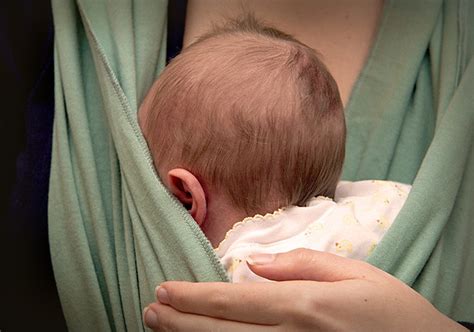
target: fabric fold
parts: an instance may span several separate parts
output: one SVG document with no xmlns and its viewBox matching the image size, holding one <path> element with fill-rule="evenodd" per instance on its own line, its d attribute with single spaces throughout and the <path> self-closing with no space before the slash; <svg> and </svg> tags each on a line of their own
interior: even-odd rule
<svg viewBox="0 0 474 332">
<path fill-rule="evenodd" d="M 52 4 L 55 24 L 55 113 L 52 162 L 49 195 L 49 232 L 54 273 L 69 330 L 138 331 L 144 330 L 140 310 L 154 299 L 154 287 L 164 280 L 228 281 L 224 270 L 208 241 L 183 207 L 167 192 L 154 171 L 152 161 L 136 120 L 137 109 L 147 90 L 165 64 L 166 21 L 167 1 L 140 1 L 54 0 Z M 419 291 L 443 312 L 460 321 L 473 321 L 474 295 L 471 284 L 474 273 L 474 245 L 470 238 L 474 232 L 474 147 L 474 66 L 473 62 L 474 26 L 474 6 L 470 0 L 401 0 L 386 2 L 383 19 L 371 54 L 355 86 L 346 111 L 348 130 L 347 155 L 344 171 L 345 180 L 382 179 L 414 184 L 404 207 L 390 229 L 369 258 L 369 262 L 391 273 Z"/>
<path fill-rule="evenodd" d="M 146 144 L 139 129 L 136 118 L 138 107 L 147 90 L 165 63 L 166 11 L 167 3 L 163 1 L 124 2 L 85 1 L 53 1 L 56 35 L 56 110 L 49 201 L 49 219 L 51 250 L 55 276 L 69 330 L 143 330 L 141 311 L 143 307 L 154 300 L 154 287 L 165 280 L 228 281 L 225 273 L 211 246 L 196 224 L 185 210 L 166 190 L 156 175 Z"/>
<path fill-rule="evenodd" d="M 349 180 L 360 180 L 374 178 L 385 179 L 413 184 L 413 188 L 405 205 L 393 225 L 368 261 L 399 278 L 419 291 L 443 312 L 458 320 L 472 321 L 474 309 L 474 296 L 469 285 L 474 274 L 474 245 L 465 234 L 474 234 L 474 212 L 472 205 L 474 194 L 474 143 L 474 63 L 471 43 L 474 32 L 474 21 L 465 19 L 474 15 L 474 8 L 469 0 L 454 1 L 390 1 L 386 3 L 384 15 L 374 47 L 354 90 L 346 111 L 348 131 L 347 156 L 343 177 Z"/>
</svg>

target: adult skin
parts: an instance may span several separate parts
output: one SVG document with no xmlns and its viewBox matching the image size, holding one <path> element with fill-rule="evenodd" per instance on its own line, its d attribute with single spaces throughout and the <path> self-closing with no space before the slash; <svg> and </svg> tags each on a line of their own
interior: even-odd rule
<svg viewBox="0 0 474 332">
<path fill-rule="evenodd" d="M 155 331 L 337 331 L 465 331 L 466 329 L 442 314 L 420 295 L 394 277 L 364 262 L 340 257 L 332 254 L 303 249 L 298 249 L 285 254 L 253 256 L 248 262 L 251 269 L 259 275 L 280 282 L 234 284 L 216 283 L 165 282 L 156 290 L 158 301 L 144 309 L 145 323 Z"/>
<path fill-rule="evenodd" d="M 210 327 L 217 330 L 240 331 L 289 331 L 307 330 L 318 331 L 338 330 L 365 331 L 376 330 L 465 331 L 466 329 L 437 311 L 427 300 L 397 279 L 366 263 L 309 250 L 299 250 L 273 257 L 265 257 L 266 264 L 255 259 L 251 268 L 255 273 L 280 282 L 274 283 L 243 284 L 166 282 L 157 291 L 158 301 L 147 308 L 145 318 L 147 325 L 156 331 L 208 331 Z M 319 52 L 338 84 L 344 105 L 346 105 L 353 87 L 369 53 L 376 34 L 383 7 L 383 0 L 263 0 L 243 2 L 239 0 L 189 0 L 187 13 L 184 46 L 188 45 L 199 35 L 208 29 L 212 22 L 222 21 L 223 17 L 233 17 L 242 12 L 242 8 L 250 10 L 266 22 L 294 36 Z"/>
<path fill-rule="evenodd" d="M 188 46 L 198 36 L 209 29 L 213 22 L 217 23 L 221 22 L 227 17 L 234 17 L 242 13 L 243 9 L 251 11 L 260 19 L 271 25 L 288 33 L 317 51 L 337 82 L 344 105 L 347 103 L 354 83 L 363 67 L 376 35 L 377 29 L 383 8 L 383 0 L 291 0 L 262 0 L 252 1 L 230 0 L 223 1 L 215 0 L 189 0 L 186 17 L 186 25 L 183 46 Z"/>
</svg>

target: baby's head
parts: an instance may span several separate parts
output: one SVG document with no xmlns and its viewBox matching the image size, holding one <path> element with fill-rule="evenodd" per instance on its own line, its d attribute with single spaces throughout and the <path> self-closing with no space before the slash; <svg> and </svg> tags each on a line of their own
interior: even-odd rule
<svg viewBox="0 0 474 332">
<path fill-rule="evenodd" d="M 211 209 L 213 201 L 226 205 L 221 214 L 233 209 L 240 212 L 233 215 L 248 216 L 270 212 L 287 205 L 303 205 L 312 197 L 319 195 L 332 197 L 342 169 L 345 147 L 345 126 L 343 108 L 336 83 L 326 68 L 313 50 L 287 34 L 260 24 L 253 18 L 248 17 L 228 23 L 203 36 L 187 48 L 168 65 L 150 90 L 140 110 L 139 121 L 153 157 L 156 169 L 167 187 L 192 211 L 192 188 L 198 185 L 207 205 L 207 219 L 212 217 Z M 194 177 L 191 182 L 182 178 L 190 175 Z"/>
</svg>

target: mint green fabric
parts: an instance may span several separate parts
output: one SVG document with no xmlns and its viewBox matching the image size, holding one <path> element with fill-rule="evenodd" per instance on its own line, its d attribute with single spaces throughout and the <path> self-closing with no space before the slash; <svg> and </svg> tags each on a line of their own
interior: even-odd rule
<svg viewBox="0 0 474 332">
<path fill-rule="evenodd" d="M 474 321 L 474 222 L 474 12 L 474 2 L 470 0 L 424 1 L 405 1 L 387 2 L 377 39 L 364 69 L 354 89 L 346 110 L 348 132 L 347 157 L 343 175 L 344 179 L 387 179 L 414 184 L 408 200 L 394 223 L 368 261 L 399 278 L 419 291 L 444 313 L 459 321 Z"/>
<path fill-rule="evenodd" d="M 155 0 L 136 1 L 72 0 L 54 0 L 52 4 L 56 31 L 55 58 L 56 106 L 49 202 L 49 226 L 52 260 L 61 301 L 69 329 L 73 331 L 142 331 L 141 309 L 153 299 L 153 288 L 163 280 L 227 281 L 224 271 L 208 242 L 184 209 L 164 188 L 154 172 L 152 162 L 136 120 L 137 109 L 147 90 L 164 65 L 167 2 Z M 413 184 L 413 191 L 395 223 L 369 259 L 371 263 L 393 274 L 419 291 L 445 313 L 458 320 L 474 321 L 474 293 L 471 286 L 474 273 L 474 245 L 471 238 L 474 233 L 474 60 L 474 3 L 469 0 L 402 0 L 387 2 L 379 33 L 368 61 L 355 87 L 347 108 L 348 140 L 344 178 L 350 180 L 365 179 L 390 179 Z"/>
<path fill-rule="evenodd" d="M 136 1 L 58 0 L 53 2 L 56 39 L 55 50 L 55 97 L 56 103 L 49 201 L 49 234 L 54 272 L 68 328 L 72 331 L 143 331 L 141 310 L 154 299 L 154 287 L 165 280 L 227 281 L 225 273 L 207 240 L 191 217 L 164 188 L 155 174 L 151 159 L 136 121 L 137 107 L 165 62 L 167 1 Z"/>
</svg>

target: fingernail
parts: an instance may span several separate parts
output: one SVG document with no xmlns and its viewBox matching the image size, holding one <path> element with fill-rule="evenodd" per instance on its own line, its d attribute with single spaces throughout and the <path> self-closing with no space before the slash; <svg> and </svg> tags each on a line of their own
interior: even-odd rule
<svg viewBox="0 0 474 332">
<path fill-rule="evenodd" d="M 155 289 L 155 293 L 157 298 L 160 303 L 164 304 L 168 304 L 170 303 L 167 291 L 163 287 L 159 286 Z"/>
<path fill-rule="evenodd" d="M 147 325 L 149 327 L 154 327 L 158 325 L 158 318 L 155 312 L 148 307 L 146 307 L 143 312 L 143 314 L 145 325 Z"/>
<path fill-rule="evenodd" d="M 255 254 L 247 257 L 247 262 L 251 265 L 263 265 L 268 264 L 274 261 L 275 259 L 275 255 L 273 254 Z"/>
</svg>

